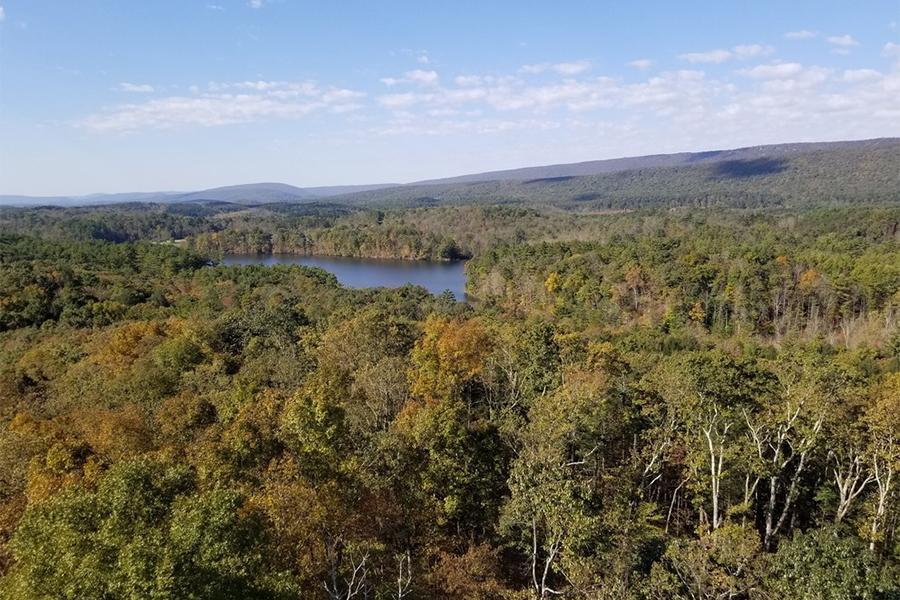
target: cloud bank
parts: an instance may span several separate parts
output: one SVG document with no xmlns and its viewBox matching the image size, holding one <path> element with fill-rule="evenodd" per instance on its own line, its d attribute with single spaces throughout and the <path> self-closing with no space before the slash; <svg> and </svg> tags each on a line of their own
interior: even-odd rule
<svg viewBox="0 0 900 600">
<path fill-rule="evenodd" d="M 532 63 L 508 73 L 447 73 L 434 68 L 408 70 L 397 76 L 379 78 L 382 88 L 374 93 L 310 81 L 247 80 L 191 86 L 185 93 L 156 96 L 157 90 L 148 84 L 121 83 L 117 90 L 154 96 L 144 101 L 112 105 L 77 121 L 76 126 L 94 132 L 134 132 L 142 130 L 224 126 L 242 123 L 328 119 L 329 127 L 350 137 L 420 135 L 500 134 L 517 131 L 555 131 L 561 136 L 589 135 L 590 131 L 619 136 L 676 136 L 703 146 L 710 136 L 720 138 L 833 139 L 843 137 L 870 137 L 900 134 L 900 62 L 885 71 L 873 68 L 837 69 L 770 58 L 775 49 L 760 43 L 677 56 L 697 67 L 654 71 L 655 61 L 645 57 L 628 62 L 637 78 L 598 74 L 589 61 Z M 900 45 L 888 41 L 881 51 L 886 58 L 900 58 Z M 845 48 L 857 43 L 851 36 L 840 36 L 833 46 Z"/>
</svg>

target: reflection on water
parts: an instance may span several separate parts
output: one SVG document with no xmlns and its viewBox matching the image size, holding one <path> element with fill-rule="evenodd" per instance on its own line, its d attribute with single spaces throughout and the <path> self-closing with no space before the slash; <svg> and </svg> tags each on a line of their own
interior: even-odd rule
<svg viewBox="0 0 900 600">
<path fill-rule="evenodd" d="M 465 275 L 463 262 L 417 261 L 355 258 L 346 257 L 300 256 L 294 255 L 275 254 L 271 255 L 226 255 L 222 262 L 227 265 L 247 265 L 251 264 L 272 265 L 289 265 L 294 264 L 313 267 L 319 267 L 334 274 L 342 285 L 353 288 L 382 287 L 401 287 L 407 284 L 422 286 L 434 294 L 440 294 L 449 289 L 460 302 L 465 298 Z"/>
</svg>

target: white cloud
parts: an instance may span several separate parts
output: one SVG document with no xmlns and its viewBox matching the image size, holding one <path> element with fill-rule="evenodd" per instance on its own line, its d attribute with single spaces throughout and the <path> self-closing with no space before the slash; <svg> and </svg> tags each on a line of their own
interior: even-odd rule
<svg viewBox="0 0 900 600">
<path fill-rule="evenodd" d="M 671 88 L 680 87 L 698 90 L 704 85 L 705 75 L 699 71 L 684 70 L 659 75 L 644 83 L 625 86 L 610 77 L 592 77 L 579 80 L 567 78 L 562 81 L 539 85 L 531 85 L 526 80 L 507 77 L 491 77 L 463 76 L 455 78 L 456 88 L 433 87 L 428 93 L 389 94 L 379 98 L 379 104 L 395 111 L 407 111 L 419 105 L 431 115 L 435 110 L 458 109 L 464 106 L 478 106 L 490 110 L 502 112 L 530 111 L 539 114 L 560 110 L 582 112 L 605 108 L 639 106 L 664 108 L 679 96 Z M 690 103 L 696 103 L 699 93 L 691 94 Z"/>
<path fill-rule="evenodd" d="M 436 89 L 426 95 L 419 95 L 388 128 L 379 128 L 379 134 L 436 135 L 474 131 L 499 132 L 527 126 L 564 129 L 567 140 L 578 136 L 577 131 L 594 132 L 586 136 L 595 140 L 605 116 L 609 110 L 626 114 L 620 125 L 631 123 L 630 135 L 653 140 L 653 146 L 641 150 L 659 151 L 659 141 L 669 139 L 689 140 L 692 145 L 707 146 L 770 143 L 787 138 L 812 139 L 819 137 L 862 137 L 900 133 L 900 109 L 894 100 L 900 87 L 900 73 L 881 74 L 882 79 L 865 79 L 872 74 L 850 74 L 849 81 L 825 68 L 785 62 L 745 70 L 748 80 L 735 82 L 716 80 L 697 70 L 664 72 L 632 85 L 607 77 L 588 77 L 543 85 L 532 85 L 528 80 L 501 78 L 495 81 L 468 82 L 473 85 L 463 89 Z M 466 116 L 474 111 L 485 113 L 477 118 Z M 626 153 L 618 147 L 617 154 Z"/>
<path fill-rule="evenodd" d="M 591 63 L 587 61 L 578 61 L 576 62 L 570 62 L 553 65 L 552 69 L 556 72 L 563 75 L 576 75 L 588 71 L 591 67 Z"/>
<path fill-rule="evenodd" d="M 785 33 L 783 36 L 786 39 L 795 40 L 799 40 L 810 39 L 816 37 L 817 33 L 807 30 L 799 30 Z"/>
<path fill-rule="evenodd" d="M 248 4 L 251 8 L 255 9 L 259 9 L 263 7 L 265 0 L 249 0 Z"/>
<path fill-rule="evenodd" d="M 679 55 L 679 59 L 692 63 L 714 63 L 716 64 L 724 62 L 728 60 L 732 57 L 732 53 L 730 51 L 722 49 L 711 50 L 713 51 L 688 53 Z"/>
<path fill-rule="evenodd" d="M 148 84 L 137 84 L 124 82 L 119 84 L 116 88 L 118 91 L 134 93 L 150 93 L 154 91 L 154 87 Z"/>
<path fill-rule="evenodd" d="M 163 129 L 190 126 L 208 127 L 277 119 L 297 119 L 315 112 L 346 112 L 363 108 L 358 100 L 365 97 L 364 93 L 348 89 L 318 86 L 315 82 L 282 82 L 248 81 L 232 83 L 210 83 L 203 92 L 196 86 L 191 86 L 191 96 L 172 96 L 111 107 L 89 116 L 76 123 L 78 127 L 100 132 L 127 132 L 145 129 Z"/>
<path fill-rule="evenodd" d="M 883 47 L 881 52 L 882 56 L 889 57 L 900 57 L 900 44 L 892 42 L 887 42 Z"/>
<path fill-rule="evenodd" d="M 855 82 L 872 81 L 880 79 L 882 76 L 880 72 L 872 69 L 857 69 L 855 70 L 845 70 L 843 73 L 842 79 L 847 82 Z"/>
<path fill-rule="evenodd" d="M 393 109 L 403 108 L 411 106 L 419 101 L 419 95 L 412 93 L 402 93 L 400 94 L 391 94 L 380 97 L 379 102 L 385 107 Z"/>
<path fill-rule="evenodd" d="M 427 52 L 422 52 L 416 59 L 418 63 L 423 64 L 430 64 L 431 61 L 429 57 Z"/>
<path fill-rule="evenodd" d="M 715 130 L 737 135 L 755 123 L 765 122 L 776 139 L 788 131 L 799 138 L 808 139 L 808 129 L 841 127 L 850 136 L 856 128 L 869 134 L 874 133 L 876 123 L 883 127 L 900 117 L 893 98 L 900 84 L 900 77 L 865 71 L 834 74 L 830 69 L 793 63 L 776 63 L 739 70 L 750 81 L 741 84 L 709 78 L 703 71 L 693 70 L 664 72 L 637 83 L 627 83 L 615 78 L 585 76 L 537 85 L 524 78 L 468 75 L 454 78 L 455 87 L 432 86 L 428 91 L 386 95 L 377 99 L 380 105 L 391 110 L 392 117 L 390 126 L 376 126 L 377 133 L 438 135 L 468 131 L 508 131 L 527 121 L 565 127 L 566 122 L 590 123 L 591 114 L 604 114 L 607 110 L 625 111 L 629 118 L 689 136 L 699 135 L 714 124 Z"/>
<path fill-rule="evenodd" d="M 535 64 L 523 65 L 519 70 L 520 73 L 525 74 L 537 74 L 545 72 L 549 67 L 549 63 L 537 63 Z"/>
<path fill-rule="evenodd" d="M 846 48 L 859 45 L 859 42 L 850 35 L 848 34 L 838 36 L 831 36 L 826 38 L 826 41 L 830 44 L 841 47 Z"/>
<path fill-rule="evenodd" d="M 654 62 L 650 59 L 642 58 L 643 59 L 638 59 L 628 62 L 627 65 L 636 69 L 641 70 L 645 70 L 651 67 Z"/>
<path fill-rule="evenodd" d="M 205 5 L 207 6 L 205 7 L 210 10 L 221 11 L 225 11 L 224 6 L 217 4 L 211 4 L 213 3 Z"/>
<path fill-rule="evenodd" d="M 751 58 L 772 54 L 774 50 L 772 46 L 757 44 L 747 44 L 743 45 L 737 45 L 730 50 L 722 49 L 717 49 L 709 51 L 680 54 L 678 58 L 691 63 L 704 63 L 719 64 L 732 59 L 745 60 Z"/>
<path fill-rule="evenodd" d="M 5 19 L 5 10 L 3 6 L 1 4 L 0 7 L 0 22 L 3 22 Z"/>
<path fill-rule="evenodd" d="M 437 83 L 439 78 L 438 73 L 432 70 L 426 70 L 416 69 L 405 73 L 405 77 L 408 81 L 425 85 L 431 85 Z"/>
<path fill-rule="evenodd" d="M 426 70 L 416 69 L 404 73 L 402 77 L 397 78 L 391 77 L 382 78 L 380 81 L 389 87 L 405 83 L 413 83 L 421 85 L 433 85 L 437 84 L 439 77 L 438 72 L 431 70 Z"/>
<path fill-rule="evenodd" d="M 739 45 L 734 47 L 733 51 L 736 57 L 740 59 L 747 59 L 755 57 L 769 55 L 774 53 L 774 48 L 771 46 L 756 44 L 750 45 Z"/>
<path fill-rule="evenodd" d="M 613 136 L 617 130 L 599 125 L 611 119 L 631 135 L 653 141 L 677 139 L 695 146 L 751 145 L 790 138 L 803 139 L 897 135 L 900 131 L 900 109 L 895 101 L 900 88 L 900 72 L 870 69 L 836 70 L 793 62 L 774 62 L 767 64 L 751 64 L 736 72 L 744 77 L 718 76 L 695 69 L 648 73 L 637 80 L 584 73 L 569 75 L 546 63 L 540 71 L 548 78 L 533 78 L 520 73 L 500 74 L 463 73 L 446 81 L 438 76 L 404 74 L 394 79 L 409 85 L 369 99 L 361 91 L 321 85 L 307 81 L 294 82 L 257 80 L 217 83 L 194 87 L 190 93 L 113 106 L 82 119 L 77 125 L 89 130 L 118 132 L 157 128 L 206 127 L 263 121 L 324 118 L 351 123 L 355 135 L 459 135 L 471 133 L 498 134 L 515 131 L 559 130 L 560 139 L 571 140 L 583 134 L 584 140 L 597 140 L 600 131 Z M 737 59 L 737 50 L 731 49 L 731 60 Z M 889 54 L 896 52 L 893 45 L 884 50 Z M 328 123 L 339 131 L 339 123 Z"/>
<path fill-rule="evenodd" d="M 464 76 L 458 76 L 454 78 L 454 83 L 458 86 L 462 87 L 478 85 L 483 84 L 484 78 L 480 76 L 474 75 L 466 75 Z"/>
<path fill-rule="evenodd" d="M 246 89 L 260 91 L 265 91 L 287 86 L 294 90 L 301 90 L 309 88 L 312 84 L 308 83 L 304 83 L 299 85 L 289 86 L 286 82 L 258 80 L 256 81 L 247 81 L 228 84 L 213 84 L 222 89 L 234 88 L 241 89 Z"/>
<path fill-rule="evenodd" d="M 581 61 L 557 63 L 540 63 L 525 65 L 520 68 L 519 72 L 523 74 L 540 74 L 546 72 L 554 72 L 558 74 L 572 76 L 588 71 L 591 67 L 591 62 L 583 60 Z"/>
<path fill-rule="evenodd" d="M 804 67 L 798 63 L 781 63 L 770 65 L 759 65 L 755 67 L 741 70 L 740 73 L 752 78 L 761 79 L 779 79 L 791 77 L 800 73 Z"/>
</svg>

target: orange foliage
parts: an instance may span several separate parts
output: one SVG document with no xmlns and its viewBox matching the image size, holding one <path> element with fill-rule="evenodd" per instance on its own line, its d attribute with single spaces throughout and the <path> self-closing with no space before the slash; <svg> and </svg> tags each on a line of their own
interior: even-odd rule
<svg viewBox="0 0 900 600">
<path fill-rule="evenodd" d="M 817 286 L 820 282 L 821 277 L 817 270 L 812 267 L 801 274 L 799 280 L 799 285 L 802 289 L 809 290 Z"/>
<path fill-rule="evenodd" d="M 81 438 L 87 442 L 95 453 L 115 462 L 134 457 L 150 449 L 152 444 L 152 434 L 145 416 L 137 405 L 129 405 L 119 410 L 84 410 L 73 415 L 74 426 Z"/>
<path fill-rule="evenodd" d="M 114 330 L 112 334 L 106 340 L 102 348 L 92 356 L 93 362 L 100 365 L 111 367 L 123 367 L 129 365 L 142 356 L 146 354 L 149 348 L 158 343 L 160 337 L 164 335 L 163 329 L 159 323 L 150 321 L 139 321 L 126 324 Z"/>
<path fill-rule="evenodd" d="M 490 547 L 487 543 L 470 546 L 464 554 L 458 555 L 442 552 L 438 553 L 438 562 L 430 578 L 432 585 L 441 598 L 452 600 L 487 600 L 502 597 L 506 590 L 502 583 L 499 554 L 497 550 Z"/>
</svg>

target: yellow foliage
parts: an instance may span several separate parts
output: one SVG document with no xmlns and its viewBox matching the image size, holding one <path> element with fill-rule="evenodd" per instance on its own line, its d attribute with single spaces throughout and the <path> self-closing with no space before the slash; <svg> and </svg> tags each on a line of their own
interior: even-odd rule
<svg viewBox="0 0 900 600">
<path fill-rule="evenodd" d="M 693 304 L 693 305 L 688 315 L 691 320 L 697 323 L 702 323 L 705 321 L 706 315 L 701 303 L 698 301 Z"/>
<path fill-rule="evenodd" d="M 117 329 L 104 341 L 105 343 L 101 350 L 93 355 L 93 363 L 113 367 L 127 366 L 146 353 L 164 334 L 163 329 L 159 323 L 150 321 L 139 321 L 125 324 Z"/>
<path fill-rule="evenodd" d="M 144 415 L 138 406 L 130 405 L 120 410 L 86 410 L 75 414 L 73 418 L 81 436 L 96 453 L 112 461 L 119 461 L 134 457 L 151 448 L 152 434 Z"/>
<path fill-rule="evenodd" d="M 559 275 L 555 272 L 551 272 L 545 281 L 544 286 L 546 290 L 549 294 L 554 294 L 558 290 L 560 286 Z"/>
<path fill-rule="evenodd" d="M 412 352 L 413 369 L 410 374 L 411 390 L 414 395 L 427 400 L 437 400 L 449 398 L 460 390 L 465 383 L 474 379 L 482 373 L 486 359 L 492 348 L 492 338 L 482 324 L 476 319 L 450 319 L 443 317 L 429 317 L 424 326 L 422 338 L 417 341 Z"/>
</svg>

